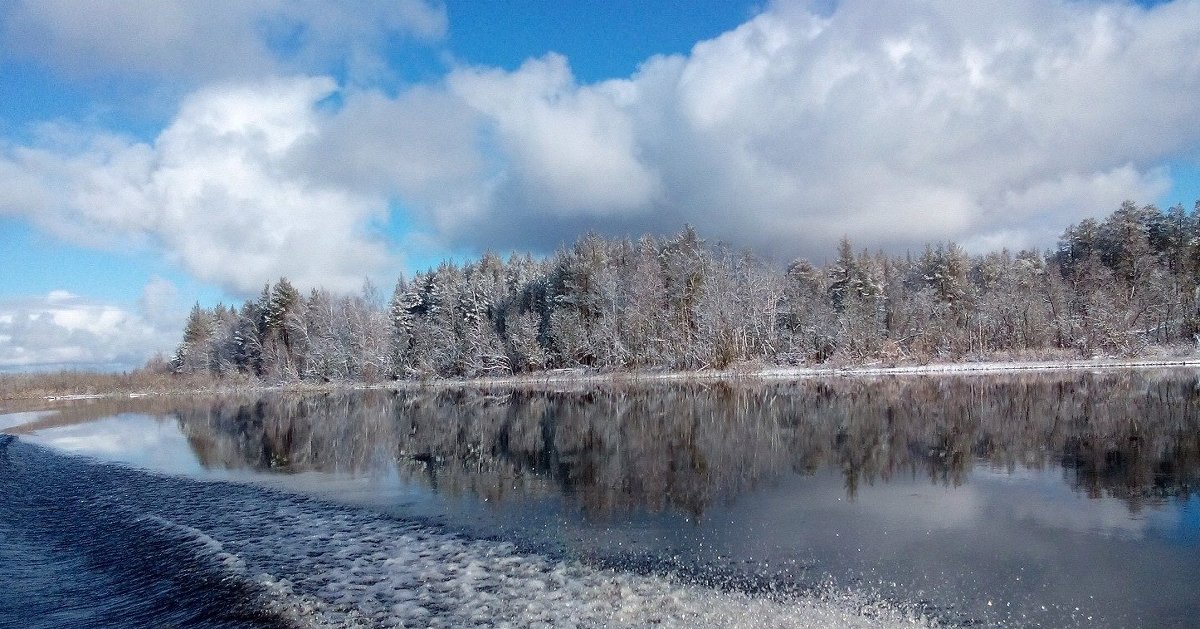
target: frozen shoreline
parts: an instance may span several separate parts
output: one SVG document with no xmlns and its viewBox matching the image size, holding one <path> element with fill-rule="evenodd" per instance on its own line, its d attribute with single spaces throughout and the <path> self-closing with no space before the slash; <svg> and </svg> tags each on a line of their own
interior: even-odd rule
<svg viewBox="0 0 1200 629">
<path fill-rule="evenodd" d="M 581 384 L 651 384 L 657 382 L 777 382 L 791 380 L 888 376 L 971 375 L 1012 372 L 1045 372 L 1137 369 L 1200 368 L 1200 355 L 1127 359 L 953 362 L 912 365 L 891 365 L 875 364 L 835 367 L 740 366 L 722 370 L 641 371 L 594 372 L 583 369 L 563 369 L 527 375 L 492 377 L 391 381 L 372 384 L 352 383 L 315 383 L 216 385 L 196 389 L 125 391 L 78 394 L 51 394 L 0 401 L 0 413 L 14 412 L 13 406 L 19 402 L 62 402 L 155 396 L 237 394 L 288 391 L 300 392 L 346 390 L 407 390 Z"/>
<path fill-rule="evenodd" d="M 1028 361 L 992 361 L 889 366 L 864 365 L 841 367 L 745 367 L 723 370 L 643 371 L 595 373 L 582 370 L 558 370 L 535 375 L 395 382 L 377 386 L 360 386 L 354 388 L 375 388 L 404 389 L 437 387 L 448 388 L 479 386 L 512 386 L 546 384 L 593 383 L 640 383 L 694 381 L 718 381 L 741 382 L 794 380 L 819 378 L 924 375 L 966 375 L 1026 371 L 1041 372 L 1173 368 L 1200 368 L 1200 355 L 1187 357 L 1123 360 L 1119 359 Z"/>
<path fill-rule="evenodd" d="M 1037 361 L 1031 362 L 1009 361 L 988 361 L 973 363 L 935 363 L 923 365 L 882 367 L 860 366 L 841 369 L 763 369 L 758 375 L 765 378 L 786 377 L 808 377 L 828 375 L 906 375 L 1025 371 L 1059 371 L 1113 369 L 1132 369 L 1190 367 L 1200 367 L 1200 356 L 1169 359 L 1060 361 Z"/>
</svg>

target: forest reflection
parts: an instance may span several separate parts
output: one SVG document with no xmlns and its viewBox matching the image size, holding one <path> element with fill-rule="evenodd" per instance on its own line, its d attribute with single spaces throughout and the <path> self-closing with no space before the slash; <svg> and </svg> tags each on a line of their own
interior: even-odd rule
<svg viewBox="0 0 1200 629">
<path fill-rule="evenodd" d="M 954 486 L 967 482 L 972 468 L 1060 470 L 1065 483 L 1085 496 L 1118 498 L 1135 511 L 1194 494 L 1200 465 L 1200 380 L 1194 372 L 1128 372 L 1103 374 L 1068 373 L 1009 376 L 854 378 L 759 384 L 611 385 L 562 390 L 535 387 L 332 392 L 223 399 L 174 409 L 197 456 L 207 468 L 372 474 L 397 469 L 405 478 L 451 494 L 468 494 L 492 500 L 562 493 L 594 517 L 632 509 L 677 510 L 699 516 L 713 504 L 792 474 L 840 473 L 851 499 L 863 484 L 885 483 L 897 477 L 927 478 L 931 483 Z"/>
</svg>

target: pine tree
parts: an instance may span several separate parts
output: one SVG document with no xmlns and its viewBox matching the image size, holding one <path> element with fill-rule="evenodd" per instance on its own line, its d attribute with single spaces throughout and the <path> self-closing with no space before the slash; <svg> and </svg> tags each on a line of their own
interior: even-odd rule
<svg viewBox="0 0 1200 629">
<path fill-rule="evenodd" d="M 214 322 L 212 314 L 196 303 L 191 310 L 185 324 L 182 342 L 178 347 L 172 362 L 173 369 L 178 373 L 197 373 L 209 371 L 212 366 L 210 358 L 210 342 L 213 335 Z"/>
</svg>

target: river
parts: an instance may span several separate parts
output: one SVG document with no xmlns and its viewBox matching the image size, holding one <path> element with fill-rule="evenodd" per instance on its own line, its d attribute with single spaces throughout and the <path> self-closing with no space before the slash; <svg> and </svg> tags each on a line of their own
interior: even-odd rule
<svg viewBox="0 0 1200 629">
<path fill-rule="evenodd" d="M 1200 617 L 1194 575 L 1200 574 L 1200 377 L 1195 370 L 1131 370 L 1037 374 L 828 378 L 783 383 L 635 384 L 350 391 L 246 396 L 82 400 L 0 417 L 0 431 L 13 434 L 0 453 L 0 626 L 179 626 L 218 627 L 427 626 L 675 626 L 884 627 L 920 625 L 1186 627 Z"/>
</svg>

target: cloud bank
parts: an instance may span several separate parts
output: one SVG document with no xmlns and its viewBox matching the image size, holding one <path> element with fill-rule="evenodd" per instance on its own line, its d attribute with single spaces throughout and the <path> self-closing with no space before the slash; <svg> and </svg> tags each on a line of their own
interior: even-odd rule
<svg viewBox="0 0 1200 629">
<path fill-rule="evenodd" d="M 178 335 L 185 317 L 173 284 L 160 278 L 154 278 L 145 286 L 138 310 L 131 310 L 115 304 L 98 303 L 65 291 L 57 290 L 35 298 L 0 301 L 0 371 L 57 369 L 68 366 L 126 370 L 139 367 L 157 351 L 169 356 L 178 341 Z"/>
<path fill-rule="evenodd" d="M 150 143 L 58 124 L 44 127 L 35 142 L 0 148 L 0 213 L 21 215 L 74 242 L 157 247 L 196 276 L 245 295 L 283 274 L 302 284 L 352 289 L 369 273 L 389 268 L 400 253 L 381 226 L 398 217 L 417 226 L 420 238 L 447 248 L 550 249 L 588 229 L 613 233 L 668 232 L 689 221 L 707 235 L 783 255 L 827 256 L 842 234 L 865 246 L 904 250 L 931 240 L 954 239 L 976 249 L 1049 245 L 1067 223 L 1109 212 L 1127 198 L 1150 202 L 1171 188 L 1166 163 L 1200 156 L 1200 0 L 1177 0 L 1147 8 L 1129 4 L 1038 0 L 987 2 L 845 0 L 830 11 L 814 12 L 805 3 L 777 2 L 734 30 L 696 45 L 688 55 L 650 57 L 633 76 L 582 85 L 571 75 L 570 60 L 550 52 L 511 71 L 453 63 L 443 80 L 397 90 L 309 73 L 318 61 L 345 48 L 373 47 L 390 31 L 435 41 L 447 28 L 443 9 L 407 1 L 383 18 L 319 3 L 240 3 L 220 16 L 237 24 L 203 23 L 223 33 L 211 42 L 186 40 L 213 65 L 201 77 L 220 76 L 189 93 L 169 125 Z M 29 24 L 42 38 L 8 44 L 66 67 L 119 63 L 128 56 L 154 55 L 157 40 L 95 42 L 52 2 L 9 7 L 9 25 Z M 163 3 L 137 20 L 211 20 L 189 3 Z M 182 73 L 170 50 L 143 70 Z M 225 52 L 272 78 L 242 79 Z M 338 38 L 367 32 L 354 47 Z M 294 27 L 272 30 L 280 15 Z"/>
<path fill-rule="evenodd" d="M 1198 153 L 1200 99 L 1200 2 L 1177 1 L 1147 9 L 1124 4 L 1023 1 L 1002 3 L 846 1 L 825 17 L 781 2 L 729 33 L 696 45 L 689 55 L 650 58 L 634 77 L 592 85 L 574 85 L 563 59 L 550 55 L 511 72 L 466 68 L 453 72 L 448 85 L 484 119 L 505 159 L 490 194 L 455 223 L 450 209 L 434 208 L 451 237 L 485 244 L 478 234 L 504 233 L 510 224 L 604 228 L 605 220 L 657 229 L 689 221 L 707 233 L 789 254 L 826 252 L 843 233 L 865 245 L 899 249 L 938 239 L 954 239 L 978 246 L 1047 245 L 1068 222 L 1110 211 L 1124 199 L 1154 200 L 1170 188 L 1163 160 Z M 530 246 L 551 244 L 527 233 Z"/>
<path fill-rule="evenodd" d="M 271 279 L 285 274 L 307 285 L 325 284 L 339 290 L 361 285 L 364 271 L 381 267 L 387 258 L 386 246 L 362 226 L 386 216 L 386 199 L 342 186 L 328 185 L 288 166 L 310 137 L 320 133 L 315 103 L 331 93 L 336 86 L 327 78 L 272 81 L 264 84 L 213 87 L 193 94 L 183 104 L 177 118 L 150 144 L 70 129 L 48 128 L 40 145 L 12 148 L 0 163 L 0 209 L 26 213 L 37 225 L 67 238 L 99 246 L 144 245 L 158 247 L 197 277 L 250 295 Z"/>
<path fill-rule="evenodd" d="M 4 0 L 0 5 L 0 47 L 8 56 L 39 60 L 70 74 L 109 76 L 116 70 L 143 76 L 209 80 L 308 71 L 333 65 L 350 65 L 352 70 L 371 72 L 385 64 L 379 51 L 396 35 L 426 42 L 442 38 L 448 25 L 444 7 L 421 0 L 391 0 L 387 2 L 304 0 L 111 0 L 101 3 L 82 3 L 72 0 Z"/>
</svg>

